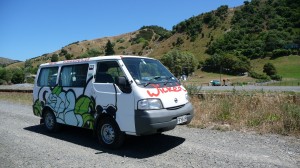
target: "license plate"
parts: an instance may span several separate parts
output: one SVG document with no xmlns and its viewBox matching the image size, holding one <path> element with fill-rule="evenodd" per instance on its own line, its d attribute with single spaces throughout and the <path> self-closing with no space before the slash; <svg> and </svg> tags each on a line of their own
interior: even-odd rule
<svg viewBox="0 0 300 168">
<path fill-rule="evenodd" d="M 183 116 L 177 117 L 177 124 L 181 124 L 187 121 L 187 116 L 185 115 Z"/>
</svg>

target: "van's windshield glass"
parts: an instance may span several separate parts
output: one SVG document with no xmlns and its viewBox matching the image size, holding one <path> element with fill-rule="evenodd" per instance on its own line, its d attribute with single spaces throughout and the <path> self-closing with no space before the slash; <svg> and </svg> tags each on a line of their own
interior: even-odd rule
<svg viewBox="0 0 300 168">
<path fill-rule="evenodd" d="M 171 84 L 178 83 L 178 80 L 161 64 L 158 60 L 143 58 L 133 58 L 127 57 L 129 58 L 122 58 L 123 61 L 128 70 L 135 81 L 138 85 L 143 85 L 144 87 L 149 86 L 152 84 L 168 85 Z"/>
</svg>

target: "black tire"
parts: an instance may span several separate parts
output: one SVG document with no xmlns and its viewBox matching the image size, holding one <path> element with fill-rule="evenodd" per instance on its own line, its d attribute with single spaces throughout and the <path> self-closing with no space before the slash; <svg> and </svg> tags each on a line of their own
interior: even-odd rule
<svg viewBox="0 0 300 168">
<path fill-rule="evenodd" d="M 52 111 L 46 111 L 43 116 L 44 121 L 44 125 L 47 131 L 52 132 L 56 132 L 58 131 L 60 127 L 59 123 L 56 122 L 56 118 Z"/>
<path fill-rule="evenodd" d="M 97 135 L 99 142 L 103 147 L 111 149 L 115 149 L 119 148 L 124 144 L 125 138 L 125 134 L 122 132 L 120 130 L 116 122 L 112 119 L 107 117 L 108 118 L 105 118 L 100 121 L 99 122 L 97 128 Z"/>
</svg>

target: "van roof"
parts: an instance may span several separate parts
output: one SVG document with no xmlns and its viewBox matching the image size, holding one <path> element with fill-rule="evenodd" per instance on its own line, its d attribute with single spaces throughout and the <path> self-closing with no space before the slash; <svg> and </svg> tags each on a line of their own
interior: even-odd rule
<svg viewBox="0 0 300 168">
<path fill-rule="evenodd" d="M 111 56 L 101 56 L 86 58 L 77 59 L 71 60 L 67 60 L 55 62 L 46 63 L 39 65 L 41 66 L 58 65 L 69 64 L 80 63 L 93 61 L 102 60 L 108 60 L 112 59 L 114 60 L 118 60 L 125 57 L 139 58 L 143 58 L 154 59 L 152 58 L 151 58 L 143 56 L 126 55 L 113 55 Z"/>
</svg>

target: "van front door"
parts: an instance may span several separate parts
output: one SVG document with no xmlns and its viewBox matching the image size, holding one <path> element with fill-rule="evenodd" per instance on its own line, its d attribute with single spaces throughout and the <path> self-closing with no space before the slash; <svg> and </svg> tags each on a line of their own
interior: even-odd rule
<svg viewBox="0 0 300 168">
<path fill-rule="evenodd" d="M 95 98 L 96 106 L 96 110 L 98 114 L 105 113 L 109 114 L 113 118 L 114 118 L 120 127 L 121 131 L 130 132 L 135 132 L 134 115 L 134 98 L 132 92 L 128 93 L 123 93 L 116 83 L 117 79 L 121 76 L 125 76 L 117 61 L 102 61 L 97 63 L 97 68 L 95 76 L 95 80 L 93 85 L 94 93 L 93 97 Z"/>
</svg>

